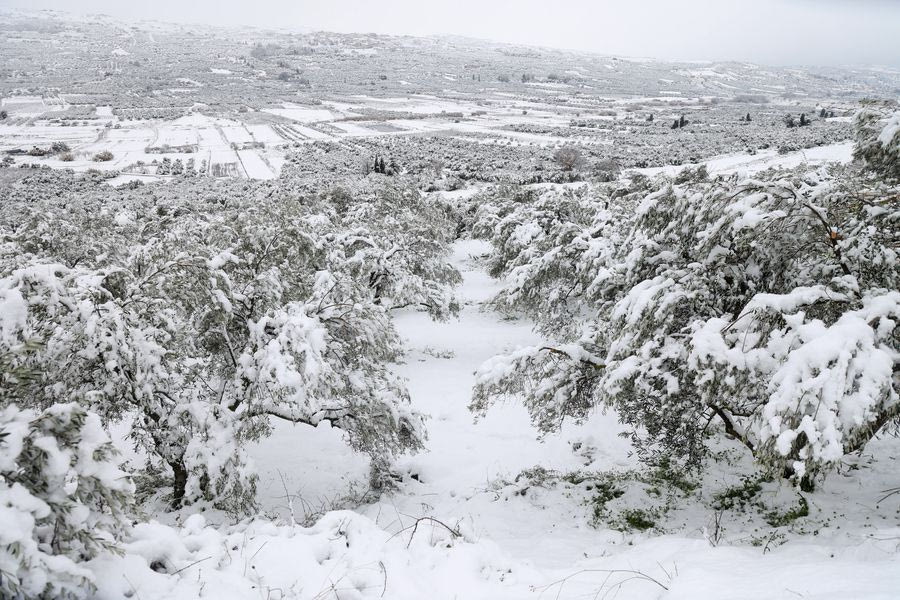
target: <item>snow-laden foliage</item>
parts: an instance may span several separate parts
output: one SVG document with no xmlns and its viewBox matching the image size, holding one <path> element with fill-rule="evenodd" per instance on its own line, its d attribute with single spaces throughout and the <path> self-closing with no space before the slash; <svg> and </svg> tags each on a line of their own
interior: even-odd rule
<svg viewBox="0 0 900 600">
<path fill-rule="evenodd" d="M 132 507 L 134 486 L 130 478 L 118 465 L 116 453 L 97 416 L 74 404 L 58 404 L 40 412 L 7 404 L 0 411 L 0 524 L 0 596 L 7 598 L 82 598 L 88 596 L 94 585 L 94 574 L 81 563 L 114 548 Z M 10 372 L 4 358 L 4 380 Z"/>
<path fill-rule="evenodd" d="M 642 178 L 631 187 L 623 189 L 613 202 L 602 191 L 585 186 L 560 191 L 552 190 L 534 197 L 513 194 L 498 201 L 481 204 L 476 214 L 473 230 L 477 233 L 487 231 L 495 247 L 488 264 L 488 272 L 495 277 L 504 276 L 507 284 L 492 301 L 493 307 L 502 311 L 522 311 L 536 320 L 542 331 L 558 333 L 572 327 L 582 306 L 579 299 L 590 293 L 597 260 L 602 260 L 621 239 L 621 222 L 628 218 L 632 199 L 646 183 Z"/>
<path fill-rule="evenodd" d="M 856 142 L 855 157 L 864 161 L 869 168 L 889 180 L 900 180 L 900 113 L 897 109 L 897 101 L 887 101 L 883 102 L 867 102 L 856 116 Z"/>
<path fill-rule="evenodd" d="M 349 445 L 371 455 L 378 475 L 394 453 L 419 448 L 424 435 L 420 417 L 410 409 L 405 385 L 388 368 L 403 350 L 387 312 L 397 304 L 422 304 L 435 316 L 449 315 L 456 308 L 450 287 L 460 276 L 445 263 L 447 222 L 417 194 L 392 188 L 364 197 L 301 199 L 280 188 L 268 194 L 228 195 L 202 200 L 173 200 L 146 191 L 132 196 L 78 197 L 22 203 L 8 211 L 0 259 L 0 341 L 3 349 L 25 348 L 13 355 L 14 365 L 39 374 L 25 383 L 30 404 L 42 408 L 69 401 L 85 404 L 108 421 L 129 420 L 131 440 L 148 456 L 148 471 L 169 477 L 175 505 L 203 500 L 236 512 L 253 505 L 256 477 L 243 448 L 246 442 L 267 434 L 271 416 L 314 426 L 326 420 L 345 431 Z"/>
<path fill-rule="evenodd" d="M 392 309 L 412 306 L 424 309 L 435 319 L 444 319 L 456 314 L 459 307 L 452 288 L 462 281 L 459 272 L 446 261 L 449 245 L 455 238 L 455 230 L 452 226 L 452 213 L 447 205 L 439 201 L 427 199 L 415 189 L 401 184 L 385 183 L 372 190 L 364 188 L 337 188 L 326 194 L 326 199 L 336 207 L 338 225 L 352 241 L 354 253 L 352 260 L 360 277 L 367 277 L 376 302 Z"/>
<path fill-rule="evenodd" d="M 565 416 L 580 418 L 597 405 L 613 406 L 647 457 L 672 453 L 695 465 L 705 454 L 705 439 L 713 423 L 748 446 L 764 467 L 792 474 L 811 484 L 811 476 L 834 465 L 848 452 L 856 451 L 900 414 L 897 370 L 900 273 L 897 250 L 900 239 L 900 194 L 877 176 L 866 176 L 853 169 L 809 171 L 801 168 L 794 172 L 775 172 L 756 180 L 685 178 L 656 181 L 641 201 L 632 204 L 629 189 L 591 202 L 574 216 L 568 199 L 544 198 L 525 203 L 494 222 L 492 270 L 510 281 L 494 302 L 541 317 L 546 334 L 557 334 L 558 345 L 522 349 L 484 364 L 479 371 L 473 407 L 483 411 L 496 396 L 522 393 L 536 423 L 544 430 L 553 429 Z M 612 216 L 608 206 L 620 202 L 619 214 Z"/>
</svg>

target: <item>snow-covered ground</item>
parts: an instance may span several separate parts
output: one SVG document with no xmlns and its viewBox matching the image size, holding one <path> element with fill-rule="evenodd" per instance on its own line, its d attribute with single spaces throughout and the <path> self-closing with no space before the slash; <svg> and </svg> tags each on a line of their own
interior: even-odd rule
<svg viewBox="0 0 900 600">
<path fill-rule="evenodd" d="M 685 165 L 644 168 L 635 170 L 650 176 L 662 173 L 672 177 L 685 168 L 693 168 L 705 163 L 709 174 L 725 174 L 739 173 L 745 175 L 751 175 L 770 168 L 792 168 L 804 164 L 815 166 L 833 162 L 848 164 L 852 159 L 854 145 L 852 140 L 838 143 L 781 154 L 776 150 L 759 151 L 755 154 L 738 153 L 715 157 L 699 163 Z"/>
<path fill-rule="evenodd" d="M 900 586 L 900 528 L 889 511 L 876 511 L 877 496 L 860 495 L 858 481 L 849 473 L 831 481 L 845 493 L 813 499 L 812 503 L 856 503 L 838 508 L 852 514 L 840 525 L 823 528 L 821 536 L 799 537 L 789 544 L 757 546 L 740 541 L 741 531 L 712 542 L 709 533 L 689 526 L 673 534 L 627 533 L 592 527 L 579 494 L 539 486 L 511 486 L 520 471 L 539 465 L 562 472 L 580 469 L 619 469 L 635 465 L 614 416 L 602 414 L 539 440 L 523 408 L 514 402 L 498 407 L 476 423 L 468 409 L 474 369 L 494 354 L 537 341 L 528 321 L 503 319 L 482 306 L 499 286 L 483 272 L 478 257 L 489 250 L 483 242 L 466 240 L 455 243 L 453 260 L 465 276 L 460 291 L 464 304 L 458 319 L 442 323 L 414 311 L 400 313 L 395 320 L 411 351 L 398 371 L 407 378 L 415 407 L 429 416 L 427 451 L 401 460 L 398 469 L 406 475 L 398 491 L 352 512 L 341 509 L 366 498 L 366 460 L 343 445 L 338 430 L 279 424 L 274 434 L 252 450 L 261 475 L 259 498 L 264 512 L 282 525 L 266 521 L 214 529 L 198 516 L 189 517 L 180 530 L 153 524 L 139 526 L 124 558 L 100 558 L 91 565 L 98 574 L 101 597 L 249 599 L 253 598 L 536 599 L 596 598 L 694 600 L 819 599 L 894 600 Z M 573 441 L 592 449 L 590 456 L 574 451 Z M 877 467 L 889 474 L 892 457 Z M 307 529 L 297 524 L 308 518 L 316 523 Z M 150 571 L 151 562 L 169 574 Z"/>
</svg>

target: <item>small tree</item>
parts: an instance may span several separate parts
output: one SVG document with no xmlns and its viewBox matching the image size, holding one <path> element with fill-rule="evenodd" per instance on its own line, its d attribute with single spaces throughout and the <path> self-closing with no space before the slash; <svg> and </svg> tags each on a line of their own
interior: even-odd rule
<svg viewBox="0 0 900 600">
<path fill-rule="evenodd" d="M 568 172 L 573 170 L 580 166 L 582 158 L 579 149 L 574 146 L 568 145 L 557 149 L 553 156 L 554 160 L 561 169 Z"/>
<path fill-rule="evenodd" d="M 620 167 L 613 159 L 604 159 L 597 162 L 594 166 L 593 173 L 597 180 L 601 182 L 608 182 L 615 181 L 618 177 L 621 171 Z"/>
</svg>

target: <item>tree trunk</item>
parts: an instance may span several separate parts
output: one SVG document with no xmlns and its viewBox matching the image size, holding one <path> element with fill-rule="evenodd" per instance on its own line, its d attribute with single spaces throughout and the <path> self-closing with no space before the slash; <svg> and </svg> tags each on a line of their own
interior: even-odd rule
<svg viewBox="0 0 900 600">
<path fill-rule="evenodd" d="M 173 471 L 173 496 L 171 506 L 174 510 L 180 508 L 183 504 L 186 491 L 187 475 L 187 471 L 182 459 L 178 459 L 168 462 Z"/>
<path fill-rule="evenodd" d="M 811 474 L 807 473 L 801 478 L 800 483 L 800 488 L 802 492 L 810 493 L 815 491 L 815 479 Z"/>
<path fill-rule="evenodd" d="M 808 493 L 815 492 L 815 478 L 813 474 L 809 473 L 805 473 L 799 480 L 799 487 L 801 491 Z M 791 466 L 786 466 L 783 471 L 782 475 L 784 479 L 792 479 L 795 477 L 796 473 Z"/>
</svg>

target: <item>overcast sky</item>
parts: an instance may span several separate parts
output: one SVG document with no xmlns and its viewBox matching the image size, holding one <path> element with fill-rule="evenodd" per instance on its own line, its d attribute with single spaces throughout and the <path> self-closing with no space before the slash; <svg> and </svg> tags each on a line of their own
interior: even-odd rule
<svg viewBox="0 0 900 600">
<path fill-rule="evenodd" d="M 900 67 L 900 0 L 147 0 L 0 0 L 0 6 L 59 9 L 71 12 L 100 12 L 122 18 L 288 28 L 308 28 L 348 32 L 371 32 L 420 35 L 456 34 L 509 42 L 585 50 L 609 54 L 681 60 L 738 60 L 785 65 L 881 64 Z"/>
</svg>

